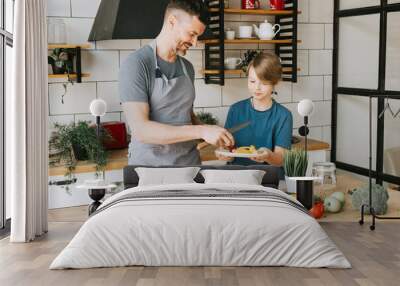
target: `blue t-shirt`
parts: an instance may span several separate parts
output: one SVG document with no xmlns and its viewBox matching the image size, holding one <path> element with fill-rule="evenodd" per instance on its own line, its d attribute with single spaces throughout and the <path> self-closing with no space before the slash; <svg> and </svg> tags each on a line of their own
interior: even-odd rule
<svg viewBox="0 0 400 286">
<path fill-rule="evenodd" d="M 261 147 L 265 147 L 273 151 L 276 145 L 286 149 L 291 149 L 291 144 L 293 121 L 292 114 L 287 108 L 273 100 L 272 106 L 268 110 L 262 111 L 258 111 L 253 108 L 250 98 L 237 102 L 230 107 L 225 125 L 225 128 L 231 128 L 248 121 L 252 121 L 250 125 L 234 133 L 235 143 L 237 147 L 254 145 L 257 149 Z M 235 158 L 231 164 L 242 165 L 250 165 L 261 164 L 246 158 Z"/>
</svg>

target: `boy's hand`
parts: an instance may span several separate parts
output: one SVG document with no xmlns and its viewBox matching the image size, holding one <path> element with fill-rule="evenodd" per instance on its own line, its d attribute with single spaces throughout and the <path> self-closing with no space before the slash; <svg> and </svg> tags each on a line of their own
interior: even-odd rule
<svg viewBox="0 0 400 286">
<path fill-rule="evenodd" d="M 257 152 L 260 154 L 255 157 L 249 159 L 259 163 L 262 163 L 267 161 L 271 153 L 271 151 L 267 148 L 260 148 Z"/>
</svg>

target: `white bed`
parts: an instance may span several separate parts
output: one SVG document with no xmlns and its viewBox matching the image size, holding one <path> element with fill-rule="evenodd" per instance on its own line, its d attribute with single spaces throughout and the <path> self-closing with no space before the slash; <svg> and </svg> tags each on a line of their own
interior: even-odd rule
<svg viewBox="0 0 400 286">
<path fill-rule="evenodd" d="M 162 186 L 145 186 L 128 189 L 106 200 L 95 215 L 89 218 L 72 240 L 51 264 L 50 269 L 108 267 L 135 265 L 156 266 L 277 266 L 350 268 L 351 265 L 314 218 L 310 216 L 299 207 L 291 197 L 276 189 L 260 186 L 232 184 L 201 184 L 193 183 Z M 161 193 L 178 190 L 183 194 L 170 197 L 142 197 L 149 193 Z M 242 195 L 217 196 L 216 192 L 234 193 Z M 211 194 L 198 197 L 189 193 Z M 254 190 L 260 197 L 251 196 Z"/>
</svg>

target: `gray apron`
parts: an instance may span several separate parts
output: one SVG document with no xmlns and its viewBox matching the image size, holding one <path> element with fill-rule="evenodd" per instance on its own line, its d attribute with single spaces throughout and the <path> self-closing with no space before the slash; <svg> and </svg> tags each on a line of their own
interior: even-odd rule
<svg viewBox="0 0 400 286">
<path fill-rule="evenodd" d="M 156 40 L 149 44 L 154 53 L 154 59 L 156 66 L 156 76 L 153 90 L 149 99 L 150 115 L 150 120 L 165 124 L 177 126 L 186 125 L 192 125 L 191 114 L 195 97 L 195 90 L 192 82 L 188 75 L 184 61 L 178 57 L 177 59 L 182 66 L 184 75 L 169 80 L 164 74 L 162 74 L 157 62 L 156 47 Z M 154 166 L 161 165 L 196 165 L 200 164 L 200 157 L 197 148 L 197 142 L 193 140 L 189 141 L 171 144 L 147 144 L 136 141 L 133 129 L 131 142 L 129 146 L 129 165 L 150 165 Z"/>
</svg>

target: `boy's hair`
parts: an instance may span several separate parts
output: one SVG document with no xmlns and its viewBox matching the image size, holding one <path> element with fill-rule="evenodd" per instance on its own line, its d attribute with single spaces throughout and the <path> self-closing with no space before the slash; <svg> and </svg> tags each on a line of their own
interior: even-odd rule
<svg viewBox="0 0 400 286">
<path fill-rule="evenodd" d="M 280 58 L 274 54 L 266 52 L 259 53 L 250 63 L 248 68 L 253 67 L 258 78 L 262 81 L 266 81 L 270 82 L 274 85 L 280 81 L 282 77 L 282 68 Z"/>
<path fill-rule="evenodd" d="M 180 10 L 185 12 L 192 16 L 197 16 L 201 22 L 205 25 L 207 25 L 209 17 L 208 9 L 202 0 L 170 0 L 169 4 L 167 5 L 165 15 L 166 15 L 172 10 Z M 154 0 L 149 0 L 152 1 Z"/>
</svg>

